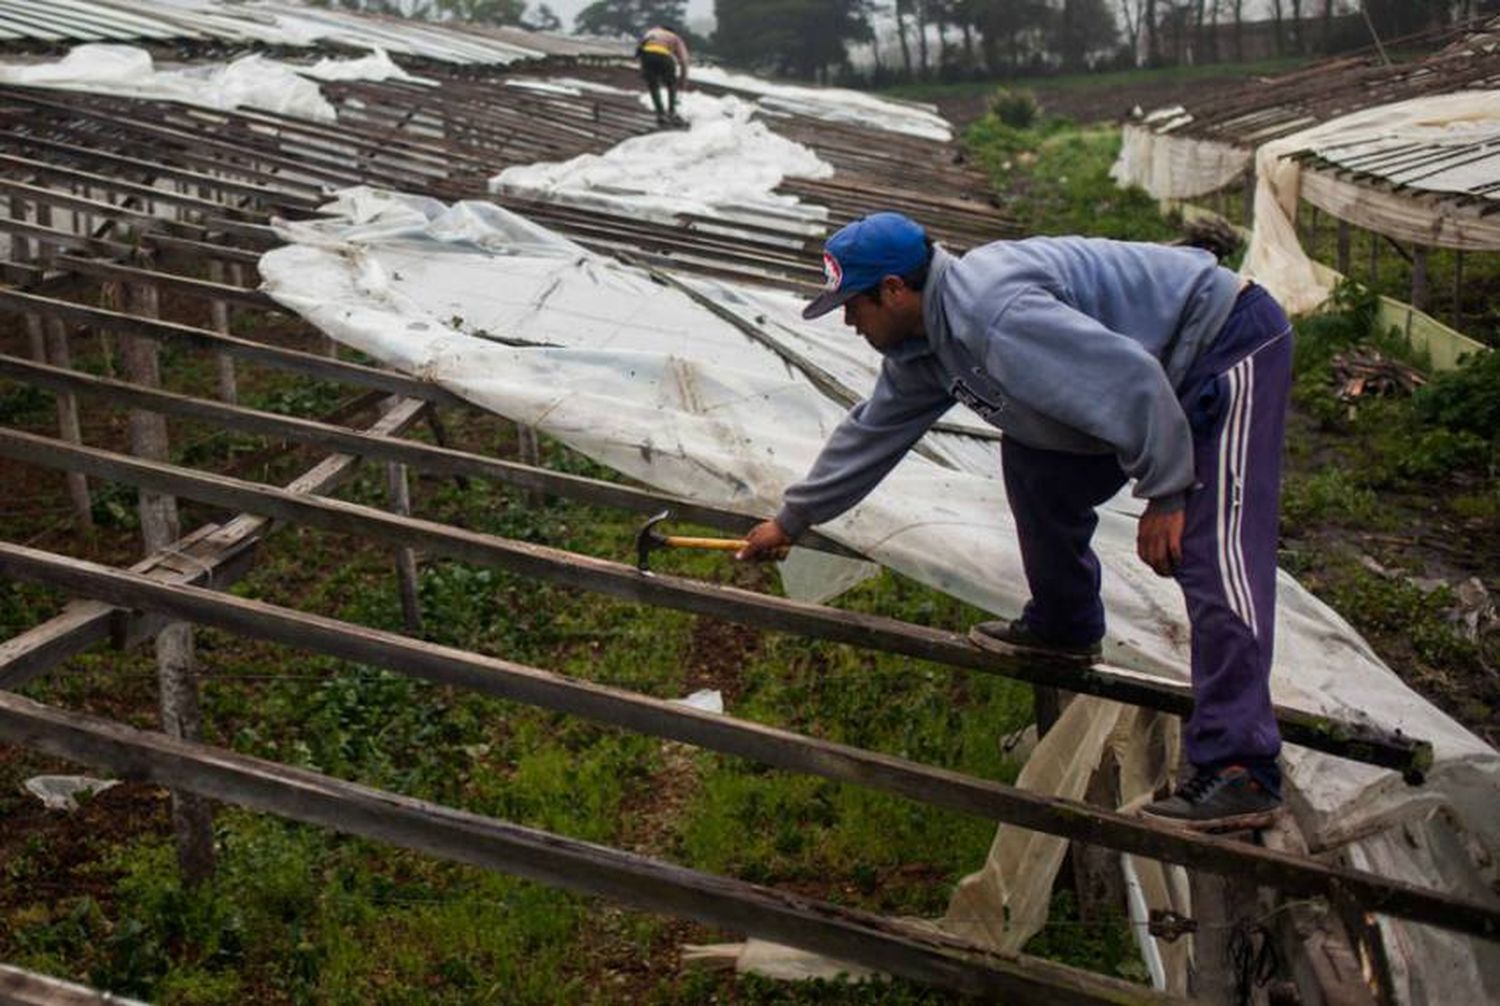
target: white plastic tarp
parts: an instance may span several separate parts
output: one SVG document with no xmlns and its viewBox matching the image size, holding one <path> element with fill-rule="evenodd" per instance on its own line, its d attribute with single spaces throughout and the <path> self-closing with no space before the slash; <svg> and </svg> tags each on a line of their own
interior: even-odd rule
<svg viewBox="0 0 1500 1006">
<path fill-rule="evenodd" d="M 1220 142 L 1178 136 L 1157 131 L 1149 125 L 1132 123 L 1123 126 L 1121 150 L 1109 173 L 1122 187 L 1138 186 L 1157 199 L 1187 199 L 1214 192 L 1229 184 L 1247 168 L 1251 161 L 1251 151 Z"/>
<path fill-rule="evenodd" d="M 802 475 L 844 410 L 762 344 L 670 285 L 592 253 L 490 204 L 436 202 L 359 190 L 340 198 L 331 219 L 280 226 L 290 245 L 264 255 L 260 268 L 269 294 L 335 338 L 389 365 L 433 381 L 482 407 L 537 428 L 627 476 L 668 491 L 754 514 L 771 514 L 785 485 Z M 1437 758 L 1427 786 L 1411 789 L 1392 773 L 1289 746 L 1284 757 L 1294 806 L 1311 848 L 1380 849 L 1386 874 L 1421 884 L 1440 882 L 1430 869 L 1433 848 L 1469 850 L 1465 876 L 1493 881 L 1500 852 L 1500 756 L 1402 683 L 1340 617 L 1285 575 L 1279 581 L 1278 649 L 1272 684 L 1277 702 L 1345 719 L 1364 720 L 1434 741 Z M 821 529 L 834 538 L 909 576 L 996 613 L 1015 613 L 1026 599 L 1019 556 L 992 443 L 946 433 L 926 439 L 937 461 L 913 453 L 861 505 Z M 1105 652 L 1110 663 L 1181 680 L 1186 677 L 1188 630 L 1177 585 L 1152 575 L 1135 557 L 1137 502 L 1124 494 L 1102 509 L 1096 544 L 1104 568 L 1103 593 L 1111 624 Z M 807 324 L 791 296 L 683 276 L 679 282 L 862 391 L 872 384 L 878 359 L 831 316 Z M 1442 988 L 1477 1001 L 1500 994 L 1495 947 L 1434 930 L 1391 922 L 1392 941 L 1423 948 L 1413 967 L 1487 977 Z M 1122 721 L 1096 700 L 1080 700 L 1056 743 L 1074 760 L 1102 722 L 1113 734 Z M 1051 877 L 1029 867 L 1017 873 L 1004 856 L 996 868 L 1020 891 Z M 1018 913 L 1010 938 L 1021 939 L 1041 918 Z M 1130 742 L 1144 743 L 1156 717 L 1143 717 Z M 996 842 L 1033 841 L 1016 829 L 1002 828 Z M 545 344 L 536 348 L 503 345 L 487 334 Z"/>
<path fill-rule="evenodd" d="M 153 99 L 163 99 L 222 110 L 246 107 L 329 123 L 336 119 L 335 111 L 314 82 L 305 79 L 285 65 L 253 53 L 228 63 L 158 71 L 146 49 L 124 45 L 88 44 L 75 47 L 56 63 L 30 64 L 0 64 L 0 82 Z"/>
<path fill-rule="evenodd" d="M 757 96 L 759 105 L 765 109 L 799 114 L 832 122 L 846 123 L 910 135 L 945 143 L 952 139 L 952 128 L 933 105 L 875 97 L 869 93 L 839 88 L 815 87 L 775 83 L 711 66 L 695 65 L 689 73 L 692 81 L 710 84 Z"/>
<path fill-rule="evenodd" d="M 1304 150 L 1346 160 L 1359 151 L 1385 148 L 1402 142 L 1430 146 L 1470 143 L 1476 135 L 1500 135 L 1500 90 L 1454 92 L 1368 108 L 1262 145 L 1256 152 L 1257 183 L 1253 233 L 1242 270 L 1272 290 L 1290 311 L 1298 313 L 1317 309 L 1331 293 L 1325 273 L 1317 269 L 1301 247 L 1293 223 L 1301 190 L 1302 168 L 1288 156 Z M 1410 236 L 1400 222 L 1403 215 L 1414 224 L 1424 243 L 1432 243 L 1446 232 L 1455 240 L 1462 240 L 1462 222 L 1440 204 L 1403 199 L 1393 209 L 1390 197 L 1365 187 L 1342 186 L 1332 195 L 1335 180 L 1322 179 L 1319 188 L 1350 222 L 1384 233 L 1396 228 L 1401 236 Z M 1496 178 L 1497 164 L 1489 157 L 1425 178 L 1407 178 L 1404 183 L 1409 189 L 1438 193 Z M 1480 221 L 1470 236 L 1496 231 Z"/>
<path fill-rule="evenodd" d="M 290 65 L 295 72 L 303 76 L 326 81 L 376 81 L 395 80 L 434 86 L 438 82 L 410 74 L 393 61 L 385 49 L 377 46 L 366 56 L 352 59 L 322 58 L 310 66 Z"/>
<path fill-rule="evenodd" d="M 733 97 L 719 98 L 692 91 L 683 95 L 679 110 L 690 123 L 689 130 L 667 130 L 629 139 L 601 154 L 585 154 L 563 162 L 548 162 L 509 167 L 489 182 L 492 192 L 598 208 L 668 222 L 687 212 L 757 223 L 773 220 L 785 226 L 813 229 L 827 217 L 824 209 L 772 191 L 785 177 L 828 178 L 834 170 L 807 148 L 783 138 L 752 117 L 754 106 Z"/>
</svg>

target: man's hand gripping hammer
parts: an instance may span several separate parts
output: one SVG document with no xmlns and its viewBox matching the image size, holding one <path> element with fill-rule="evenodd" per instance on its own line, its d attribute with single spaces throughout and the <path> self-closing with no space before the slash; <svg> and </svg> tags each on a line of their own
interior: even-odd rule
<svg viewBox="0 0 1500 1006">
<path fill-rule="evenodd" d="M 636 535 L 637 569 L 643 573 L 649 573 L 649 556 L 652 551 L 662 548 L 690 548 L 737 552 L 747 545 L 744 539 L 707 538 L 665 535 L 656 530 L 657 525 L 671 517 L 671 510 L 663 510 L 645 523 Z M 769 557 L 778 560 L 784 558 L 787 550 L 782 548 Z"/>
</svg>

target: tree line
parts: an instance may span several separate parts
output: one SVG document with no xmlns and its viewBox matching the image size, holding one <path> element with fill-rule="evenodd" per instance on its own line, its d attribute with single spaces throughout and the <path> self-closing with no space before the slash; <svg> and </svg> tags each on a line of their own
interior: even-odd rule
<svg viewBox="0 0 1500 1006">
<path fill-rule="evenodd" d="M 1342 52 L 1369 45 L 1375 37 L 1392 40 L 1500 10 L 1500 0 L 715 0 L 716 27 L 709 37 L 696 36 L 683 24 L 687 0 L 595 0 L 577 14 L 571 27 L 576 34 L 635 37 L 652 25 L 668 24 L 686 36 L 691 46 L 734 66 L 773 75 L 817 81 L 865 84 L 1035 75 L 1103 69 L 1235 61 Z M 312 0 L 318 4 L 434 20 L 461 20 L 557 31 L 565 28 L 548 4 L 514 0 Z"/>
</svg>

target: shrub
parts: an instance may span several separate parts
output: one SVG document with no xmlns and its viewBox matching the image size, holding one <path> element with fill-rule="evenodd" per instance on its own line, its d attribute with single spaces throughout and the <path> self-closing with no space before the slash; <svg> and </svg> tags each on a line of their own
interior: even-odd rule
<svg viewBox="0 0 1500 1006">
<path fill-rule="evenodd" d="M 1030 90 L 1013 90 L 1006 88 L 998 88 L 989 99 L 989 111 L 1005 125 L 1018 129 L 1029 129 L 1039 119 L 1041 108 L 1035 96 Z"/>
<path fill-rule="evenodd" d="M 1465 432 L 1489 440 L 1500 430 L 1500 353 L 1486 352 L 1466 357 L 1457 370 L 1441 374 L 1416 394 L 1415 403 L 1419 415 L 1427 423 L 1457 432 Z"/>
<path fill-rule="evenodd" d="M 1350 526 L 1369 526 L 1375 522 L 1378 511 L 1377 498 L 1370 489 L 1359 486 L 1342 468 L 1328 467 L 1306 478 L 1288 477 L 1282 495 L 1282 518 L 1289 531 L 1303 530 L 1314 524 L 1332 520 Z"/>
</svg>

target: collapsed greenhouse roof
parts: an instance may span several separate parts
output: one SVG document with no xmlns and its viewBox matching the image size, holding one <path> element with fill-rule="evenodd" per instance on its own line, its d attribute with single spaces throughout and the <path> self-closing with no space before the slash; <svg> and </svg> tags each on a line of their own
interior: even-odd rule
<svg viewBox="0 0 1500 1006">
<path fill-rule="evenodd" d="M 318 8 L 289 3 L 218 3 L 207 0 L 166 0 L 150 5 L 102 0 L 8 0 L 0 9 L 0 42 L 54 45 L 93 42 L 127 42 L 213 46 L 256 45 L 300 48 L 341 46 L 356 50 L 382 48 L 408 57 L 458 66 L 490 67 L 551 56 L 611 58 L 629 55 L 629 46 L 608 40 L 586 39 L 484 24 L 427 23 L 332 8 Z"/>
<path fill-rule="evenodd" d="M 1126 181 L 1137 182 L 1159 198 L 1189 198 L 1211 192 L 1236 179 L 1249 166 L 1252 150 L 1275 140 L 1284 141 L 1359 112 L 1465 91 L 1490 91 L 1500 86 L 1500 49 L 1495 36 L 1497 20 L 1464 26 L 1438 37 L 1412 40 L 1435 50 L 1423 58 L 1390 64 L 1380 52 L 1323 61 L 1292 73 L 1229 88 L 1214 88 L 1190 105 L 1156 110 L 1127 125 L 1127 148 L 1119 170 Z M 1495 210 L 1500 181 L 1500 162 L 1492 127 L 1458 133 L 1409 136 L 1379 135 L 1380 115 L 1369 114 L 1366 135 L 1335 148 L 1290 145 L 1291 154 L 1312 168 L 1362 184 L 1441 201 L 1446 210 L 1485 217 Z"/>
<path fill-rule="evenodd" d="M 20 431 L 0 434 L 6 457 L 64 469 L 73 488 L 92 475 L 250 512 L 511 568 L 613 594 L 1068 687 L 1084 694 L 1036 762 L 1097 759 L 1128 703 L 1175 714 L 1184 711 L 1182 623 L 1172 586 L 1132 573 L 1134 503 L 1122 497 L 1106 509 L 1102 538 L 1118 666 L 1070 675 L 1052 668 L 998 667 L 954 634 L 686 581 L 320 498 L 359 455 L 648 509 L 669 503 L 711 525 L 739 531 L 805 463 L 830 425 L 872 383 L 878 361 L 830 319 L 808 326 L 795 309 L 820 279 L 820 233 L 875 207 L 907 211 L 956 249 L 1017 232 L 989 202 L 987 181 L 932 135 L 927 112 L 704 75 L 689 133 L 651 138 L 695 165 L 692 212 L 669 211 L 690 179 L 668 176 L 664 188 L 626 172 L 652 120 L 630 69 L 554 60 L 501 69 L 410 64 L 415 79 L 319 79 L 331 121 L 246 106 L 209 107 L 91 87 L 0 85 L 10 252 L 0 310 L 26 319 L 34 359 L 4 358 L 8 379 L 322 445 L 346 460 L 285 491 Z M 686 713 L 626 692 L 597 693 L 544 672 L 382 637 L 383 658 L 451 682 L 504 674 L 514 690 L 568 709 L 847 780 L 876 781 L 900 791 L 1004 818 L 1023 803 L 1022 824 L 1065 837 L 1079 812 L 1142 855 L 1257 873 L 1293 891 L 1360 890 L 1393 914 L 1480 932 L 1489 915 L 1466 897 L 1482 865 L 1433 866 L 1434 853 L 1455 843 L 1495 844 L 1494 753 L 1397 682 L 1350 628 L 1284 577 L 1285 630 L 1276 693 L 1311 842 L 1399 880 L 1296 863 L 1231 843 L 1182 839 L 1072 803 L 1053 818 L 1010 791 L 743 723 Z M 788 587 L 826 596 L 862 573 L 851 557 L 870 557 L 997 611 L 1019 605 L 1019 566 L 996 472 L 994 431 L 957 409 L 871 503 L 852 514 L 787 566 Z M 67 345 L 80 327 L 182 343 L 255 365 L 279 366 L 383 394 L 392 408 L 367 431 L 276 417 L 68 370 Z M 4 569 L 63 583 L 116 605 L 255 630 L 349 654 L 360 630 L 183 586 L 228 581 L 263 519 L 198 528 L 145 563 L 166 585 L 6 544 Z M 807 921 L 823 908 L 793 905 L 792 919 L 736 888 L 714 919 L 752 919 L 751 929 L 969 990 L 1055 991 L 1048 976 L 1005 971 L 966 940 L 925 942 L 834 912 L 832 929 Z M 547 433 L 651 487 L 630 490 L 415 445 L 398 437 L 425 409 L 478 404 Z M 228 310 L 293 311 L 390 370 L 156 319 L 153 294 L 98 307 L 97 291 L 169 290 Z M 5 646 L 0 683 L 12 688 L 106 634 L 140 638 L 154 623 L 87 604 Z M 1493 949 L 1471 938 L 1383 916 L 1388 939 L 1415 960 L 1461 961 L 1454 987 L 1471 991 Z M 712 154 L 780 140 L 807 148 L 805 176 L 730 177 Z M 56 750 L 98 750 L 99 725 L 14 702 L 0 712 L 18 736 L 48 722 Z M 234 794 L 241 773 L 270 772 L 285 787 L 366 806 L 371 794 L 236 762 L 212 783 Z M 156 745 L 157 778 L 188 786 L 204 753 Z M 409 53 L 433 59 L 427 26 L 395 26 Z M 1423 791 L 1408 791 L 1394 770 L 1431 779 Z M 400 813 L 443 817 L 403 803 Z"/>
</svg>

